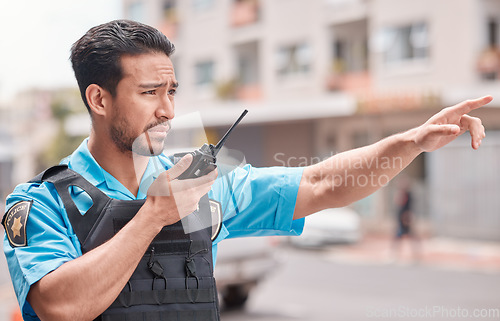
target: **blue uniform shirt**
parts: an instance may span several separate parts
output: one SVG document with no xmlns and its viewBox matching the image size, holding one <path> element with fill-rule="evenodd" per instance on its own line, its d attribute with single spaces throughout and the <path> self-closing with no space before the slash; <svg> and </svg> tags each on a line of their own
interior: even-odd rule
<svg viewBox="0 0 500 321">
<path fill-rule="evenodd" d="M 292 220 L 299 185 L 303 170 L 299 168 L 274 167 L 270 168 L 255 168 L 247 165 L 232 171 L 227 175 L 220 174 L 209 193 L 209 198 L 220 201 L 224 219 L 220 234 L 213 243 L 214 263 L 217 250 L 217 243 L 226 238 L 235 237 L 277 235 L 296 235 L 302 232 L 304 220 Z M 61 200 L 52 183 L 22 183 L 7 197 L 6 204 L 7 210 L 20 201 L 33 201 L 26 224 L 27 245 L 13 248 L 4 236 L 4 249 L 15 291 L 25 320 L 39 320 L 26 299 L 30 286 L 61 265 L 82 255 L 79 241 L 74 233 Z M 110 197 L 122 200 L 144 199 L 149 186 L 157 175 L 158 164 L 167 169 L 173 166 L 166 156 L 160 155 L 151 159 L 141 182 L 138 195 L 134 195 L 116 179 L 99 166 L 87 148 L 87 138 L 73 154 L 62 161 Z M 84 211 L 90 207 L 88 195 L 74 191 L 73 197 L 78 208 Z"/>
</svg>

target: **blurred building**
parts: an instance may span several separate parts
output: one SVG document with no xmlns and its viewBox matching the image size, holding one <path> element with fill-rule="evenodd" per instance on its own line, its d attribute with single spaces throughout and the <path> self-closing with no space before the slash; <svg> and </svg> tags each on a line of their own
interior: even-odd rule
<svg viewBox="0 0 500 321">
<path fill-rule="evenodd" d="M 12 137 L 7 119 L 10 119 L 8 110 L 4 108 L 0 108 L 0 175 L 0 196 L 4 199 L 11 190 L 13 183 L 11 174 L 13 166 L 13 154 L 12 152 L 14 149 L 12 141 Z M 4 208 L 0 207 L 0 210 Z"/>
<path fill-rule="evenodd" d="M 21 93 L 15 97 L 13 105 L 0 105 L 0 196 L 4 199 L 12 190 L 13 186 L 20 182 L 26 181 L 33 177 L 33 173 L 39 170 L 37 163 L 39 155 L 43 147 L 47 142 L 52 131 L 52 126 L 50 107 L 50 103 L 51 95 L 49 91 L 43 90 L 30 90 Z"/>
<path fill-rule="evenodd" d="M 197 110 L 201 113 L 208 139 L 214 143 L 245 108 L 251 111 L 228 141 L 227 146 L 244 152 L 248 162 L 256 166 L 307 166 L 339 152 L 372 143 L 382 138 L 420 124 L 442 107 L 485 94 L 500 98 L 500 2 L 496 0 L 271 0 L 123 0 L 124 16 L 156 26 L 174 42 L 177 48 L 173 58 L 177 77 L 181 85 L 177 99 L 177 116 Z M 465 138 L 439 152 L 422 155 L 404 171 L 413 179 L 417 210 L 436 234 L 500 240 L 500 217 L 496 212 L 499 207 L 500 175 L 498 134 L 493 131 L 500 130 L 500 103 L 495 102 L 473 113 L 482 119 L 489 133 L 479 152 L 470 151 Z M 61 94 L 56 91 L 32 90 L 20 94 L 10 106 L 0 106 L 0 196 L 10 192 L 12 185 L 30 178 L 39 170 L 39 156 L 48 139 L 57 133 L 57 124 L 52 122 L 51 107 Z M 389 222 L 394 210 L 392 201 L 395 187 L 391 184 L 374 195 L 355 204 L 369 229 L 387 228 L 382 222 Z M 71 136 L 87 135 L 90 122 L 80 102 L 74 102 L 73 95 L 62 94 L 66 105 L 79 105 L 82 115 L 69 115 L 65 121 L 65 132 Z M 200 146 L 199 138 L 192 138 L 191 146 Z"/>
<path fill-rule="evenodd" d="M 226 145 L 244 152 L 248 162 L 258 166 L 278 165 L 295 166 L 309 165 L 338 152 L 372 143 L 384 137 L 418 125 L 442 107 L 454 104 L 462 100 L 488 94 L 500 97 L 500 2 L 496 0 L 308 0 L 189 0 L 123 0 L 125 17 L 153 25 L 163 31 L 176 45 L 176 52 L 172 57 L 180 85 L 177 112 L 200 111 L 209 136 L 219 137 L 245 107 L 251 112 Z M 441 171 L 448 166 L 443 160 L 454 161 L 437 153 L 431 157 L 422 154 L 405 172 L 415 181 L 417 211 L 430 225 L 435 234 L 500 240 L 497 204 L 483 197 L 486 188 L 477 183 L 473 192 L 461 174 L 480 161 L 476 158 L 456 168 L 456 175 L 438 181 L 429 179 L 430 172 Z M 369 228 L 380 228 L 393 214 L 392 200 L 393 186 L 389 187 L 356 204 Z M 457 213 L 465 209 L 459 206 L 450 207 L 431 194 L 444 184 L 456 185 L 453 201 L 482 198 L 481 212 Z M 482 118 L 488 131 L 500 130 L 500 104 L 494 101 L 491 105 L 474 113 Z M 499 163 L 491 160 L 492 172 L 483 174 L 500 183 Z M 500 187 L 498 183 L 488 185 L 488 195 L 499 195 Z M 472 153 L 463 143 L 456 155 Z M 475 222 L 459 219 L 465 215 L 478 216 Z M 475 181 L 480 182 L 486 177 L 476 176 Z M 491 141 L 493 150 L 500 148 Z"/>
<path fill-rule="evenodd" d="M 71 153 L 76 143 L 75 139 L 81 141 L 81 131 L 76 134 L 68 130 L 61 134 L 65 118 L 76 110 L 85 110 L 77 88 L 60 88 L 55 90 L 41 89 L 31 89 L 20 92 L 8 103 L 0 104 L 0 197 L 5 198 L 17 184 L 28 181 L 45 168 L 56 164 L 64 157 Z M 88 120 L 83 123 L 87 124 L 86 131 L 90 128 Z M 71 142 L 73 146 L 68 146 Z"/>
</svg>

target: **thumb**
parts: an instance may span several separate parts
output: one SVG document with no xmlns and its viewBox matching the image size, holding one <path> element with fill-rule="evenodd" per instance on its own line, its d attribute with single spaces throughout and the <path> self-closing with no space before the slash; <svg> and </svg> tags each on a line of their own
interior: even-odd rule
<svg viewBox="0 0 500 321">
<path fill-rule="evenodd" d="M 174 180 L 175 179 L 180 175 L 187 169 L 188 169 L 191 164 L 193 159 L 192 155 L 188 153 L 184 156 L 171 168 L 167 171 L 167 174 L 170 180 Z"/>
</svg>

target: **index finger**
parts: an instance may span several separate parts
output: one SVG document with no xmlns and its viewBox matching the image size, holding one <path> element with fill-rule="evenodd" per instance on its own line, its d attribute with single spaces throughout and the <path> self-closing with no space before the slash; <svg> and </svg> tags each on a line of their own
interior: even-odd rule
<svg viewBox="0 0 500 321">
<path fill-rule="evenodd" d="M 487 104 L 493 100 L 493 98 L 491 95 L 487 95 L 480 98 L 469 100 L 464 101 L 452 107 L 451 108 L 460 115 L 460 116 L 468 113 L 473 110 L 481 107 Z"/>
<path fill-rule="evenodd" d="M 217 178 L 218 174 L 218 173 L 217 169 L 215 169 L 205 175 L 200 176 L 198 177 L 190 178 L 182 180 L 183 181 L 190 186 L 207 184 L 208 183 L 212 184 Z"/>
</svg>

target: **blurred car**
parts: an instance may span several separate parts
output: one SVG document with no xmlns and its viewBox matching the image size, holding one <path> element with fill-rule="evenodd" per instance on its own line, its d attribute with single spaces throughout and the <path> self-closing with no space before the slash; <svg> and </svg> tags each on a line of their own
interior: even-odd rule
<svg viewBox="0 0 500 321">
<path fill-rule="evenodd" d="M 361 222 L 359 214 L 351 208 L 344 207 L 342 208 L 335 208 L 323 210 L 306 217 L 303 233 L 299 236 L 293 237 L 289 237 L 289 243 L 295 246 L 302 247 L 318 247 L 331 244 L 345 244 L 358 242 L 361 238 Z"/>
<path fill-rule="evenodd" d="M 277 244 L 272 237 L 248 237 L 242 238 L 228 239 L 221 241 L 218 245 L 217 261 L 214 272 L 220 297 L 222 298 L 222 304 L 224 308 L 234 309 L 243 307 L 247 300 L 252 289 L 264 278 L 277 267 L 278 263 L 274 255 L 274 248 Z"/>
</svg>

